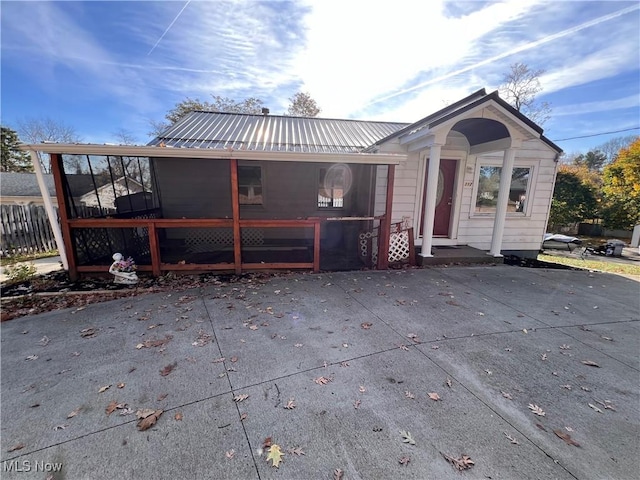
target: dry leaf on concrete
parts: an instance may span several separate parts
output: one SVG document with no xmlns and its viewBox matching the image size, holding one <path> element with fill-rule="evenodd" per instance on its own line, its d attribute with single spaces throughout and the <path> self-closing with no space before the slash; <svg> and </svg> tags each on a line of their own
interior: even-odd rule
<svg viewBox="0 0 640 480">
<path fill-rule="evenodd" d="M 294 398 L 291 398 L 283 408 L 288 409 L 292 409 L 296 407 L 297 406 L 294 401 Z"/>
<path fill-rule="evenodd" d="M 461 471 L 464 470 L 469 469 L 474 466 L 475 462 L 468 456 L 463 454 L 461 457 L 457 459 L 442 453 L 443 457 L 457 469 Z"/>
<path fill-rule="evenodd" d="M 331 379 L 323 376 L 321 376 L 315 379 L 314 380 L 315 383 L 321 385 L 325 385 L 331 381 Z"/>
<path fill-rule="evenodd" d="M 231 459 L 233 458 L 235 454 L 235 450 L 234 449 L 230 449 L 232 450 L 225 452 L 225 455 L 227 459 Z"/>
<path fill-rule="evenodd" d="M 11 452 L 19 450 L 20 450 L 26 447 L 26 446 L 24 443 L 20 442 L 9 449 L 6 451 Z"/>
<path fill-rule="evenodd" d="M 428 397 L 432 400 L 436 401 L 440 401 L 441 399 L 438 393 L 432 392 L 433 393 L 428 393 Z"/>
<path fill-rule="evenodd" d="M 599 366 L 597 363 L 590 360 L 583 360 L 581 363 L 588 366 L 596 367 L 600 368 L 600 364 Z"/>
<path fill-rule="evenodd" d="M 178 421 L 182 421 L 183 419 L 183 414 L 181 412 L 177 412 L 174 417 L 175 420 Z"/>
<path fill-rule="evenodd" d="M 361 323 L 361 328 L 367 330 L 365 329 L 370 329 L 373 324 L 368 322 L 363 322 L 365 323 Z"/>
<path fill-rule="evenodd" d="M 233 400 L 238 403 L 243 401 L 249 398 L 249 394 L 240 394 L 233 397 Z"/>
<path fill-rule="evenodd" d="M 110 385 L 105 385 L 107 386 L 102 386 L 98 391 L 98 393 L 102 393 L 109 389 L 112 386 Z"/>
<path fill-rule="evenodd" d="M 294 454 L 298 456 L 302 455 L 306 455 L 306 454 L 301 447 L 296 447 L 298 448 L 290 448 L 287 450 L 290 454 Z"/>
<path fill-rule="evenodd" d="M 140 431 L 144 431 L 152 427 L 157 421 L 162 414 L 164 410 L 158 409 L 151 414 L 143 418 L 138 421 L 137 426 Z"/>
<path fill-rule="evenodd" d="M 343 478 L 344 473 L 343 470 L 339 469 L 335 469 L 333 473 L 333 479 L 336 480 L 342 480 Z"/>
<path fill-rule="evenodd" d="M 574 445 L 572 446 L 580 447 L 580 444 L 574 440 L 573 440 L 569 434 L 562 431 L 563 430 L 556 429 L 558 430 L 553 430 L 554 434 L 560 438 L 566 443 L 569 445 Z"/>
<path fill-rule="evenodd" d="M 403 443 L 407 443 L 411 445 L 415 445 L 416 443 L 412 436 L 410 432 L 401 430 L 400 433 L 403 439 Z"/>
<path fill-rule="evenodd" d="M 272 444 L 269 448 L 267 458 L 266 457 L 267 462 L 271 461 L 273 467 L 278 468 L 280 464 L 283 460 L 284 453 L 281 451 L 280 446 L 276 444 Z"/>
<path fill-rule="evenodd" d="M 512 444 L 519 445 L 519 442 L 513 437 L 506 432 L 503 432 L 507 439 L 509 439 Z"/>
<path fill-rule="evenodd" d="M 599 413 L 603 413 L 601 409 L 594 405 L 590 403 L 589 402 L 588 406 L 594 410 Z"/>
<path fill-rule="evenodd" d="M 407 390 L 406 392 L 405 390 L 405 396 L 410 399 L 415 399 L 415 395 L 411 392 Z"/>
<path fill-rule="evenodd" d="M 74 417 L 80 412 L 82 407 L 79 407 L 77 408 L 68 414 L 67 419 L 73 418 Z"/>
<path fill-rule="evenodd" d="M 399 459 L 399 463 L 402 465 L 407 466 L 410 461 L 410 457 L 404 456 Z"/>
<path fill-rule="evenodd" d="M 361 404 L 361 400 L 360 399 L 356 399 L 358 400 L 355 400 L 354 404 L 354 408 L 357 409 L 358 409 Z"/>
<path fill-rule="evenodd" d="M 537 405 L 533 404 L 529 404 L 529 409 L 533 411 L 531 412 L 539 416 L 544 416 L 547 414 Z"/>
<path fill-rule="evenodd" d="M 160 375 L 162 376 L 166 376 L 170 374 L 175 368 L 177 365 L 177 361 L 175 361 L 171 364 L 167 365 L 161 370 L 160 371 Z"/>
</svg>

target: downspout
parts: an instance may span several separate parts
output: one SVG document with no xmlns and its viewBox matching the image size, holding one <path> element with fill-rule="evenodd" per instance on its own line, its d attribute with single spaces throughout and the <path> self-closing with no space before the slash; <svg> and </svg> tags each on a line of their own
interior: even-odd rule
<svg viewBox="0 0 640 480">
<path fill-rule="evenodd" d="M 31 150 L 29 151 L 36 176 L 43 200 L 45 209 L 51 226 L 64 270 L 68 271 L 69 267 L 61 230 L 54 209 L 51 197 L 45 183 L 42 168 L 36 150 Z"/>
</svg>

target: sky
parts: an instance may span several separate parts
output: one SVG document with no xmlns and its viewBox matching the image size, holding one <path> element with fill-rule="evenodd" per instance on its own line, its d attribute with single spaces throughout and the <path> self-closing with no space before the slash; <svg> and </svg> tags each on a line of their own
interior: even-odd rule
<svg viewBox="0 0 640 480">
<path fill-rule="evenodd" d="M 125 130 L 140 144 L 149 142 L 150 120 L 161 121 L 165 113 L 187 97 L 210 101 L 212 94 L 240 100 L 250 97 L 260 98 L 273 114 L 283 114 L 295 92 L 308 92 L 321 108 L 320 117 L 414 122 L 482 88 L 495 91 L 514 62 L 543 70 L 539 100 L 551 103 L 551 118 L 543 126 L 546 136 L 558 144 L 567 154 L 585 152 L 615 137 L 640 134 L 640 1 L 477 1 L 453 2 L 438 0 L 197 1 L 19 2 L 1 0 L 1 65 L 0 116 L 3 126 L 16 128 L 20 121 L 47 117 L 73 127 L 85 143 L 117 143 L 116 131 Z"/>
</svg>

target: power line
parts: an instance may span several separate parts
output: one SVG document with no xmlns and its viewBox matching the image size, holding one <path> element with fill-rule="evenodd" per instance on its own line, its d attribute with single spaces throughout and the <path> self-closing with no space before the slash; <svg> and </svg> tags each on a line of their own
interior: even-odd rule
<svg viewBox="0 0 640 480">
<path fill-rule="evenodd" d="M 620 130 L 605 132 L 598 133 L 581 136 L 572 137 L 568 138 L 553 140 L 552 141 L 554 142 L 558 142 L 576 139 L 588 138 L 593 137 L 616 133 L 620 133 L 628 131 L 636 130 L 640 129 L 640 126 L 636 127 L 634 127 Z"/>
</svg>

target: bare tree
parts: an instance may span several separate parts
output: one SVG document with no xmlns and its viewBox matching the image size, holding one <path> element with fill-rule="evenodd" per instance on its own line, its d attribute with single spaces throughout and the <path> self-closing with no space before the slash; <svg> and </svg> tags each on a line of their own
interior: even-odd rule
<svg viewBox="0 0 640 480">
<path fill-rule="evenodd" d="M 530 69 L 526 64 L 520 63 L 515 63 L 510 66 L 510 71 L 504 76 L 502 85 L 500 86 L 499 91 L 503 98 L 515 108 L 537 124 L 542 125 L 550 118 L 551 108 L 549 102 L 541 102 L 537 100 L 537 96 L 543 89 L 538 78 L 546 72 L 542 69 L 534 70 Z"/>
<path fill-rule="evenodd" d="M 20 136 L 26 143 L 33 144 L 48 142 L 71 143 L 79 143 L 81 140 L 74 127 L 65 124 L 64 122 L 47 117 L 43 118 L 28 118 L 17 121 L 17 130 Z M 49 156 L 38 152 L 38 156 L 43 169 L 45 173 L 51 173 Z"/>
<path fill-rule="evenodd" d="M 309 93 L 303 92 L 299 92 L 289 98 L 291 103 L 288 108 L 287 114 L 291 116 L 312 117 L 316 117 L 321 111 L 316 102 L 310 95 Z"/>
<path fill-rule="evenodd" d="M 112 136 L 122 145 L 137 145 L 138 143 L 136 137 L 128 130 L 121 127 L 112 132 Z"/>
<path fill-rule="evenodd" d="M 600 145 L 596 149 L 603 153 L 606 157 L 606 161 L 605 164 L 611 163 L 615 159 L 618 154 L 620 150 L 627 147 L 640 138 L 638 135 L 629 135 L 627 136 L 615 137 Z"/>
</svg>

